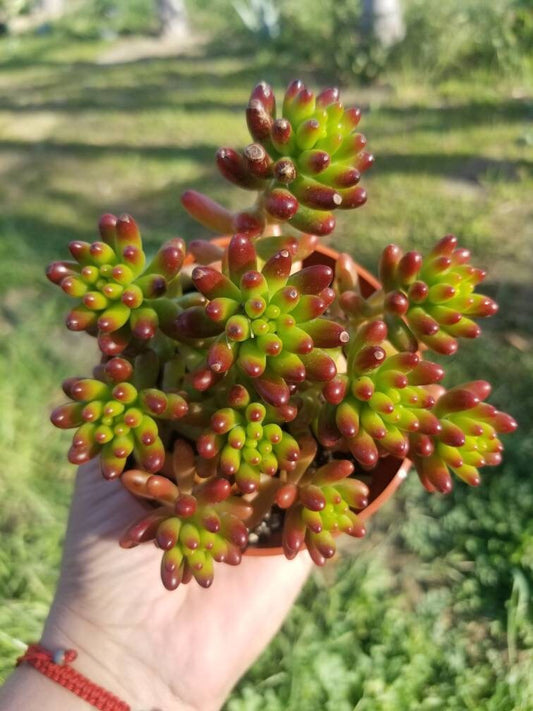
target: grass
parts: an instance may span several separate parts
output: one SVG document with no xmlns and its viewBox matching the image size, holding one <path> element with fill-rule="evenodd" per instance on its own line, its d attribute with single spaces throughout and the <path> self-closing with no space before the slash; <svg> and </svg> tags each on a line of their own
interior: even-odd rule
<svg viewBox="0 0 533 711">
<path fill-rule="evenodd" d="M 412 476 L 396 499 L 372 524 L 369 536 L 310 581 L 282 631 L 226 702 L 227 711 L 303 710 L 360 711 L 420 710 L 531 711 L 533 707 L 533 632 L 531 598 L 533 587 L 533 481 L 531 474 L 533 407 L 533 316 L 531 287 L 533 222 L 533 93 L 520 81 L 497 82 L 485 77 L 434 87 L 399 77 L 383 87 L 345 92 L 365 108 L 363 126 L 378 162 L 367 182 L 370 198 L 366 208 L 341 219 L 334 246 L 348 250 L 369 267 L 388 241 L 422 249 L 446 232 L 456 232 L 491 274 L 487 289 L 503 304 L 500 314 L 486 325 L 484 341 L 466 344 L 450 365 L 450 380 L 483 377 L 495 382 L 494 403 L 516 415 L 522 428 L 509 444 L 504 467 L 488 471 L 478 492 L 459 485 L 448 499 L 427 496 Z M 241 145 L 248 140 L 242 110 L 252 83 L 264 77 L 280 88 L 294 73 L 312 81 L 311 72 L 233 57 L 198 55 L 104 63 L 112 47 L 102 42 L 59 42 L 53 37 L 1 39 L 5 54 L 0 73 L 0 432 L 3 451 L 0 570 L 0 674 L 5 677 L 24 643 L 37 637 L 55 584 L 73 471 L 63 458 L 68 435 L 50 431 L 46 413 L 60 400 L 59 381 L 74 371 L 87 371 L 92 359 L 86 343 L 60 327 L 67 304 L 42 277 L 47 261 L 64 256 L 69 239 L 93 239 L 99 213 L 133 211 L 150 247 L 175 234 L 197 238 L 202 232 L 181 210 L 178 196 L 187 187 L 201 189 L 232 206 L 246 205 L 247 196 L 226 187 L 213 168 L 213 152 L 221 144 Z"/>
</svg>

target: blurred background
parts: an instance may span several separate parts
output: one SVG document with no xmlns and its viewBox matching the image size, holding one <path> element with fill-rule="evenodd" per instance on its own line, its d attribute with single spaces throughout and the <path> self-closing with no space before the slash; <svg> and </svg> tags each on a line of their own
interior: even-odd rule
<svg viewBox="0 0 533 711">
<path fill-rule="evenodd" d="M 52 430 L 47 413 L 63 400 L 58 384 L 67 375 L 88 373 L 96 355 L 90 340 L 63 328 L 68 299 L 45 280 L 44 267 L 50 260 L 64 258 L 71 239 L 95 240 L 99 214 L 131 212 L 139 222 L 149 249 L 178 234 L 190 240 L 204 233 L 182 210 L 178 197 L 185 188 L 198 188 L 231 207 L 246 206 L 249 198 L 225 184 L 214 168 L 214 151 L 223 144 L 241 148 L 249 142 L 243 111 L 251 88 L 264 78 L 280 93 L 295 76 L 316 87 L 339 83 L 345 103 L 363 108 L 362 127 L 377 163 L 365 179 L 369 204 L 340 218 L 334 247 L 350 252 L 371 269 L 387 242 L 423 250 L 449 231 L 474 252 L 474 263 L 490 269 L 486 291 L 500 302 L 500 314 L 484 324 L 484 338 L 463 345 L 449 366 L 449 382 L 483 377 L 495 383 L 491 402 L 516 416 L 521 428 L 506 444 L 505 464 L 497 469 L 484 469 L 482 486 L 476 491 L 459 482 L 450 497 L 429 496 L 413 475 L 370 525 L 367 539 L 349 546 L 337 560 L 312 576 L 284 629 L 233 692 L 226 711 L 386 711 L 419 710 L 531 711 L 533 707 L 533 130 L 533 0 L 221 0 L 0 0 L 0 493 L 0 677 L 6 675 L 26 642 L 37 639 L 54 590 L 74 468 L 64 461 L 70 434 Z"/>
</svg>

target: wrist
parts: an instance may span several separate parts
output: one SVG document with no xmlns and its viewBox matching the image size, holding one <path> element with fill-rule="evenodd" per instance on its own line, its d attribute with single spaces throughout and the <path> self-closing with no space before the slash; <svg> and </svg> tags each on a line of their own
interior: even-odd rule
<svg viewBox="0 0 533 711">
<path fill-rule="evenodd" d="M 53 605 L 39 644 L 52 652 L 58 649 L 75 649 L 79 655 L 73 665 L 77 671 L 84 675 L 92 682 L 102 687 L 130 705 L 132 711 L 213 711 L 220 708 L 221 703 L 210 706 L 198 706 L 192 703 L 187 703 L 171 688 L 162 680 L 157 665 L 157 659 L 153 658 L 153 664 L 147 663 L 138 647 L 138 635 L 134 629 L 128 630 L 121 629 L 119 635 L 112 624 L 105 630 L 77 614 L 67 606 L 56 600 Z M 131 643 L 127 642 L 129 636 Z"/>
</svg>

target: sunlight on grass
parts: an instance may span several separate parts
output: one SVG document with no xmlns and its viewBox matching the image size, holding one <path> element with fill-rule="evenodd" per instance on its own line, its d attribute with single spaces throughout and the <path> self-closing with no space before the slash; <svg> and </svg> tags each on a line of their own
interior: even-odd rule
<svg viewBox="0 0 533 711">
<path fill-rule="evenodd" d="M 0 616 L 0 675 L 5 675 L 20 652 L 21 643 L 37 639 L 49 605 L 57 576 L 73 472 L 63 455 L 69 437 L 64 434 L 51 438 L 47 411 L 54 398 L 61 397 L 52 385 L 69 372 L 68 359 L 74 355 L 80 364 L 88 364 L 87 351 L 58 335 L 58 305 L 55 299 L 49 299 L 49 292 L 27 287 L 4 291 L 0 313 L 0 329 L 3 335 L 0 351 L 0 430 L 3 464 L 0 474 L 2 497 L 0 568 L 0 588 L 3 600 Z"/>
</svg>

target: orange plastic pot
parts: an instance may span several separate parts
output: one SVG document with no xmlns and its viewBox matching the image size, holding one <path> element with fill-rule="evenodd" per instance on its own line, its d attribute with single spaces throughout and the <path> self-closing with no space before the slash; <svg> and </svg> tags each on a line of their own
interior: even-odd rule
<svg viewBox="0 0 533 711">
<path fill-rule="evenodd" d="M 367 481 L 369 488 L 369 503 L 367 507 L 357 514 L 360 520 L 366 522 L 390 499 L 407 476 L 412 462 L 408 459 L 400 460 L 393 457 L 386 457 L 381 459 L 375 469 L 367 473 L 371 480 Z M 266 543 L 262 542 L 248 546 L 244 555 L 260 556 L 273 555 L 283 555 L 281 544 L 281 532 L 272 533 L 270 542 Z M 324 264 L 334 269 L 340 253 L 328 247 L 319 245 L 312 254 L 303 261 L 303 267 L 319 264 Z M 356 265 L 360 283 L 361 292 L 364 297 L 368 297 L 380 287 L 379 281 L 369 272 L 359 265 Z M 221 247 L 226 247 L 231 237 L 224 236 L 211 241 Z M 192 264 L 192 259 L 186 261 Z"/>
</svg>

